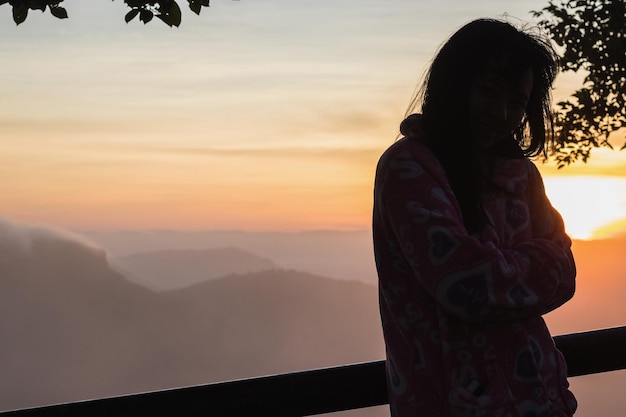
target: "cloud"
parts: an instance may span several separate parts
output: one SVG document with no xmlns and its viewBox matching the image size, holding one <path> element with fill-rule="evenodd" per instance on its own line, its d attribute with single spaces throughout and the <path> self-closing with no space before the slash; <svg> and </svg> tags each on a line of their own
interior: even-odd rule
<svg viewBox="0 0 626 417">
<path fill-rule="evenodd" d="M 8 219 L 0 218 L 0 246 L 6 251 L 16 251 L 23 255 L 30 255 L 35 241 L 41 240 L 60 241 L 69 241 L 79 244 L 89 250 L 96 252 L 104 252 L 100 247 L 86 238 L 72 232 L 49 226 L 28 224 Z"/>
</svg>

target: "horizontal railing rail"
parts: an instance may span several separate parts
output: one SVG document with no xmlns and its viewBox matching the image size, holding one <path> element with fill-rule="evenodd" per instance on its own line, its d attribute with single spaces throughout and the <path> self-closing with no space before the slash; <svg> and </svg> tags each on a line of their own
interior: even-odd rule
<svg viewBox="0 0 626 417">
<path fill-rule="evenodd" d="M 0 417 L 84 417 L 129 417 L 144 416 L 157 417 L 174 416 L 178 417 L 258 415 L 279 416 L 305 416 L 382 405 L 388 402 L 386 389 L 384 361 L 371 362 L 285 374 L 151 392 L 26 409 L 0 412 Z M 626 369 L 626 326 L 557 336 L 553 339 L 566 358 L 569 377 Z"/>
</svg>

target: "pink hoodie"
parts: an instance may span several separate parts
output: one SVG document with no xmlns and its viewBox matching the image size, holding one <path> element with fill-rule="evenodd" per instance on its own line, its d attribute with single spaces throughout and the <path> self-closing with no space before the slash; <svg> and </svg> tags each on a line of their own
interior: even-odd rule
<svg viewBox="0 0 626 417">
<path fill-rule="evenodd" d="M 498 160 L 482 201 L 491 223 L 480 236 L 469 235 L 464 226 L 461 212 L 443 169 L 432 152 L 418 140 L 405 138 L 398 141 L 384 153 L 378 164 L 374 196 L 373 231 L 375 255 L 379 278 L 380 308 L 387 353 L 387 370 L 389 397 L 393 416 L 460 417 L 561 417 L 573 415 L 577 402 L 567 387 L 565 359 L 557 349 L 541 316 L 563 304 L 573 296 L 575 285 L 575 265 L 561 218 L 547 199 L 539 172 L 529 159 Z"/>
</svg>

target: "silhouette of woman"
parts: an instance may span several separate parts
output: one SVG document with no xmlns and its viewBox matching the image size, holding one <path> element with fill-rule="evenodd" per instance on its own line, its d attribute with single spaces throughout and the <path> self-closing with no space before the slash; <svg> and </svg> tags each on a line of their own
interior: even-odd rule
<svg viewBox="0 0 626 417">
<path fill-rule="evenodd" d="M 401 124 L 402 137 L 383 153 L 377 168 L 374 196 L 373 231 L 375 256 L 379 279 L 380 309 L 387 354 L 387 379 L 392 416 L 467 417 L 555 417 L 572 416 L 577 402 L 568 388 L 565 360 L 555 346 L 542 316 L 572 298 L 575 287 L 575 266 L 562 219 L 547 199 L 539 172 L 529 158 L 547 152 L 553 144 L 550 91 L 557 70 L 556 55 L 549 42 L 539 36 L 498 20 L 481 19 L 468 23 L 450 37 L 437 53 L 418 96 L 413 100 L 412 107 L 421 101 L 421 113 L 408 116 Z"/>
</svg>

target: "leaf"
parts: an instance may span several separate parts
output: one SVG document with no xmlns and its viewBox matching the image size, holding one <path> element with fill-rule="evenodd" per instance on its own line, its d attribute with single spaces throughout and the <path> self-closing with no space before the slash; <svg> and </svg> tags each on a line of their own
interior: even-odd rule
<svg viewBox="0 0 626 417">
<path fill-rule="evenodd" d="M 176 2 L 174 1 L 171 6 L 169 10 L 157 16 L 159 18 L 170 27 L 174 26 L 178 27 L 181 22 L 181 12 L 180 8 Z"/>
<path fill-rule="evenodd" d="M 172 27 L 172 25 L 169 20 L 169 16 L 165 15 L 157 15 L 157 19 L 158 18 L 166 24 L 171 27 Z"/>
<path fill-rule="evenodd" d="M 52 7 L 54 6 L 50 6 L 50 11 L 52 15 L 60 19 L 63 19 L 68 18 L 68 14 L 65 8 L 58 6 Z"/>
<path fill-rule="evenodd" d="M 172 24 L 177 27 L 180 25 L 182 19 L 182 15 L 181 10 L 178 4 L 174 1 L 170 10 L 169 13 L 172 17 Z"/>
<path fill-rule="evenodd" d="M 198 15 L 200 15 L 201 9 L 202 9 L 202 5 L 199 3 L 190 1 L 189 3 L 189 7 L 192 11 Z"/>
<path fill-rule="evenodd" d="M 128 23 L 136 17 L 139 13 L 139 9 L 134 9 L 130 11 L 125 15 L 125 19 L 126 23 Z"/>
<path fill-rule="evenodd" d="M 45 11 L 47 4 L 45 0 L 30 0 L 28 6 L 30 9 L 35 10 L 39 10 L 43 12 Z"/>
<path fill-rule="evenodd" d="M 141 21 L 145 24 L 146 24 L 152 20 L 154 16 L 154 13 L 151 11 L 146 9 L 142 9 L 139 16 Z"/>
<path fill-rule="evenodd" d="M 13 6 L 12 10 L 13 18 L 14 22 L 18 25 L 22 23 L 26 20 L 28 13 L 28 8 L 24 3 L 20 3 L 18 4 Z"/>
</svg>

